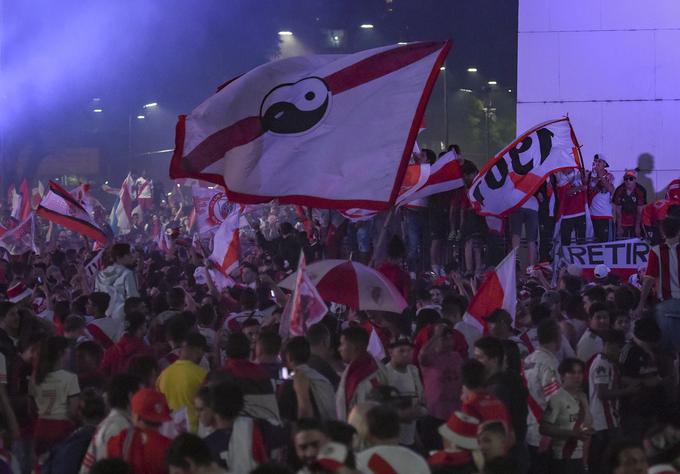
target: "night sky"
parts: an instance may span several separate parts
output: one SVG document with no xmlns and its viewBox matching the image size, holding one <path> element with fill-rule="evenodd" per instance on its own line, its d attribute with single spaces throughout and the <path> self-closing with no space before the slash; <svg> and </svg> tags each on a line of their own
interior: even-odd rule
<svg viewBox="0 0 680 474">
<path fill-rule="evenodd" d="M 404 41 L 453 39 L 454 45 L 446 64 L 450 119 L 453 123 L 459 113 L 453 94 L 463 88 L 482 94 L 488 80 L 498 80 L 498 89 L 513 99 L 504 98 L 497 113 L 514 118 L 514 96 L 516 80 L 517 0 L 59 0 L 0 0 L 0 117 L 5 171 L 20 156 L 30 156 L 34 161 L 68 147 L 97 147 L 106 159 L 105 173 L 125 174 L 131 157 L 155 161 L 151 168 L 165 166 L 170 154 L 141 155 L 173 146 L 175 118 L 180 113 L 187 113 L 213 93 L 219 84 L 262 63 L 284 55 L 311 53 L 344 53 Z M 443 134 L 443 84 L 435 88 L 428 111 L 426 140 L 433 142 Z M 295 35 L 281 41 L 278 32 L 286 29 Z M 143 104 L 158 102 L 158 108 L 144 109 Z M 466 72 L 471 65 L 479 69 L 476 74 Z M 373 29 L 359 28 L 366 23 L 374 25 Z M 461 139 L 453 129 L 451 140 Z M 28 173 L 26 165 L 16 173 Z"/>
</svg>

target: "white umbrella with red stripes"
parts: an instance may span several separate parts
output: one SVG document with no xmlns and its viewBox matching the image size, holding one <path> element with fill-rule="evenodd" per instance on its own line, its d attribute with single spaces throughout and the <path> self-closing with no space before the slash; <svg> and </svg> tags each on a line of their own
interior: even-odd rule
<svg viewBox="0 0 680 474">
<path fill-rule="evenodd" d="M 317 289 L 324 300 L 343 304 L 353 309 L 386 311 L 400 313 L 406 308 L 407 304 L 397 288 L 386 277 L 376 270 L 358 262 L 336 259 L 329 259 L 308 264 L 305 271 Z M 296 274 L 291 274 L 278 285 L 284 289 L 293 290 L 295 286 Z"/>
</svg>

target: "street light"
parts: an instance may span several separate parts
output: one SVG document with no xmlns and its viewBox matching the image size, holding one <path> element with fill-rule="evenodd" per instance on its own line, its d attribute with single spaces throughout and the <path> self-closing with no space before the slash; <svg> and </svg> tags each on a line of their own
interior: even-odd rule
<svg viewBox="0 0 680 474">
<path fill-rule="evenodd" d="M 491 80 L 486 84 L 491 85 L 497 85 L 497 81 L 493 80 Z"/>
<path fill-rule="evenodd" d="M 280 36 L 293 36 L 293 32 L 292 31 L 284 30 L 283 31 L 279 31 L 278 34 Z"/>
<path fill-rule="evenodd" d="M 146 104 L 142 107 L 145 109 L 156 107 L 159 105 L 155 102 L 153 102 L 151 103 Z"/>
<path fill-rule="evenodd" d="M 137 115 L 137 117 L 136 118 L 140 120 L 146 119 L 145 118 L 145 116 L 143 115 Z"/>
<path fill-rule="evenodd" d="M 465 93 L 472 93 L 472 90 L 470 89 L 462 88 L 458 90 Z"/>
<path fill-rule="evenodd" d="M 94 110 L 93 108 L 93 112 L 97 113 L 101 113 L 104 111 L 100 108 L 95 108 Z"/>
<path fill-rule="evenodd" d="M 360 28 L 365 29 L 373 29 L 374 27 L 374 25 L 372 24 L 368 24 L 369 23 L 365 24 L 361 24 L 360 27 Z"/>
<path fill-rule="evenodd" d="M 440 71 L 444 71 L 446 70 L 446 66 L 441 66 L 440 69 Z"/>
<path fill-rule="evenodd" d="M 472 73 L 476 73 L 478 71 L 476 67 L 469 67 L 468 69 L 467 67 L 467 72 Z"/>
<path fill-rule="evenodd" d="M 406 45 L 409 43 L 405 42 L 399 42 L 396 44 L 401 45 Z"/>
</svg>

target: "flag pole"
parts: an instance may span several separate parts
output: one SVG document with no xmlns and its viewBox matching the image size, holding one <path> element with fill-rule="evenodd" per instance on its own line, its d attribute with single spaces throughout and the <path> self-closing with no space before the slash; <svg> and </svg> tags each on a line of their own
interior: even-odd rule
<svg viewBox="0 0 680 474">
<path fill-rule="evenodd" d="M 391 206 L 388 212 L 384 223 L 375 246 L 373 250 L 371 258 L 369 262 L 369 266 L 373 267 L 375 263 L 376 253 L 378 249 L 382 248 L 387 232 L 390 223 L 393 217 L 396 210 L 396 206 Z"/>
</svg>

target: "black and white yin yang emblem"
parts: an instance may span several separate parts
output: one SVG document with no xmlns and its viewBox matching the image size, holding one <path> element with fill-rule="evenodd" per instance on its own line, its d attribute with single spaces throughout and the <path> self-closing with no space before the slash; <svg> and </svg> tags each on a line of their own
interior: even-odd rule
<svg viewBox="0 0 680 474">
<path fill-rule="evenodd" d="M 294 83 L 280 84 L 268 92 L 262 102 L 260 109 L 260 118 L 264 131 L 280 134 L 299 134 L 309 131 L 322 121 L 328 111 L 331 98 L 331 92 L 323 79 L 316 77 L 308 77 Z"/>
</svg>

